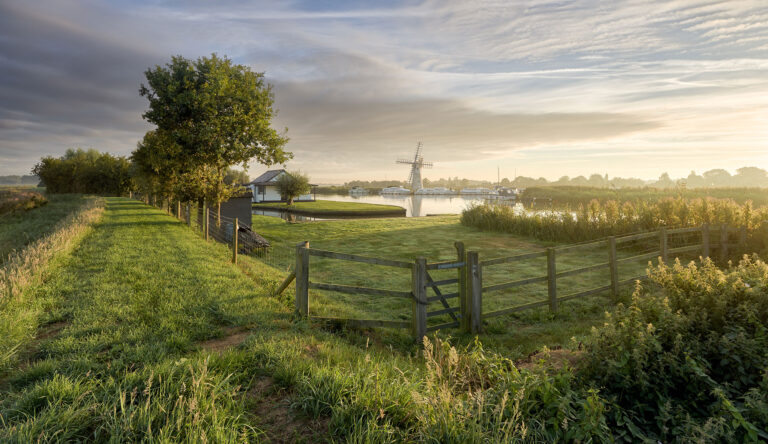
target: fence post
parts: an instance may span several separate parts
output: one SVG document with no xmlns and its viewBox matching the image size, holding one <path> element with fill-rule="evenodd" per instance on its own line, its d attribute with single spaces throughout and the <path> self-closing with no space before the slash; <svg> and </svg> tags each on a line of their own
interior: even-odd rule
<svg viewBox="0 0 768 444">
<path fill-rule="evenodd" d="M 725 262 L 728 256 L 728 228 L 727 224 L 723 223 L 720 228 L 720 257 L 723 262 Z"/>
<path fill-rule="evenodd" d="M 610 270 L 611 290 L 612 296 L 614 300 L 617 300 L 619 293 L 618 263 L 617 258 L 616 238 L 613 236 L 608 237 L 609 264 Z"/>
<path fill-rule="evenodd" d="M 659 231 L 660 241 L 660 255 L 663 263 L 668 264 L 668 236 L 666 228 L 662 227 Z"/>
<path fill-rule="evenodd" d="M 209 236 L 210 214 L 210 209 L 206 209 L 204 216 L 205 222 L 205 240 L 207 241 L 209 240 Z"/>
<path fill-rule="evenodd" d="M 295 286 L 295 300 L 296 310 L 300 317 L 308 317 L 308 296 L 309 274 L 309 241 L 305 241 L 297 245 L 296 250 L 296 262 L 295 271 L 296 275 Z"/>
<path fill-rule="evenodd" d="M 457 251 L 457 258 L 458 262 L 465 262 L 464 266 L 458 268 L 458 288 L 461 318 L 460 319 L 460 329 L 464 332 L 471 332 L 470 317 L 471 317 L 470 304 L 467 288 L 467 274 L 468 266 L 464 243 L 458 240 L 454 245 Z"/>
<path fill-rule="evenodd" d="M 710 228 L 708 223 L 704 223 L 701 228 L 702 236 L 702 258 L 708 258 L 710 255 Z"/>
<path fill-rule="evenodd" d="M 191 227 L 192 223 L 192 214 L 191 210 L 192 210 L 191 202 L 188 202 L 186 206 L 187 208 L 187 223 L 188 227 Z"/>
<path fill-rule="evenodd" d="M 181 220 L 182 219 L 181 208 L 181 200 L 177 201 L 177 209 L 176 213 L 177 219 Z"/>
<path fill-rule="evenodd" d="M 556 249 L 549 247 L 551 248 L 547 248 L 547 275 L 548 293 L 549 305 L 551 312 L 557 312 L 558 308 L 556 285 Z"/>
<path fill-rule="evenodd" d="M 480 333 L 483 331 L 482 322 L 482 269 L 479 262 L 479 254 L 475 251 L 469 251 L 467 254 L 467 272 L 468 281 L 467 283 L 469 295 L 470 327 L 470 333 Z"/>
<path fill-rule="evenodd" d="M 238 247 L 239 227 L 238 218 L 235 218 L 233 225 L 232 256 L 232 260 L 233 264 L 237 264 L 238 254 Z"/>
<path fill-rule="evenodd" d="M 419 258 L 415 260 L 412 269 L 412 291 L 413 295 L 412 308 L 412 333 L 417 343 L 421 343 L 426 333 L 426 324 L 427 320 L 426 313 L 427 306 L 426 295 L 426 258 Z"/>
</svg>

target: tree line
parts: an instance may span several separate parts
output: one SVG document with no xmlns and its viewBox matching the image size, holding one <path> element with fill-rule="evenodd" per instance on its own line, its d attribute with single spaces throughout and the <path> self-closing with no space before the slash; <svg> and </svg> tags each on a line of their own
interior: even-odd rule
<svg viewBox="0 0 768 444">
<path fill-rule="evenodd" d="M 768 171 L 755 167 L 741 167 L 733 174 L 723 169 L 712 169 L 699 174 L 692 170 L 688 176 L 676 179 L 672 179 L 668 173 L 664 173 L 656 180 L 649 181 L 635 178 L 610 177 L 606 174 L 593 174 L 588 177 L 582 175 L 574 177 L 563 176 L 553 182 L 543 177 L 536 178 L 524 176 L 518 176 L 513 179 L 503 178 L 499 181 L 477 180 L 455 177 L 435 179 L 424 178 L 422 182 L 424 187 L 444 187 L 454 189 L 459 189 L 473 187 L 490 187 L 499 186 L 519 188 L 550 186 L 566 186 L 604 188 L 640 188 L 644 187 L 665 188 L 726 188 L 730 187 L 751 188 L 768 187 Z M 343 187 L 350 188 L 356 186 L 367 188 L 381 188 L 389 186 L 411 186 L 404 181 L 372 181 L 355 180 L 344 183 Z"/>
</svg>

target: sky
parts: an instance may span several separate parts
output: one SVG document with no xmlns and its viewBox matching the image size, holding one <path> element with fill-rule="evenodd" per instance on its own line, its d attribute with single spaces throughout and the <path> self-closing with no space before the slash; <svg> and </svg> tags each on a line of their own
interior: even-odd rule
<svg viewBox="0 0 768 444">
<path fill-rule="evenodd" d="M 69 147 L 84 147 L 128 156 L 151 125 L 141 120 L 148 103 L 138 93 L 146 68 L 167 63 L 173 54 L 195 59 L 216 52 L 265 75 L 274 88 L 277 112 L 274 127 L 287 130 L 287 149 L 295 155 L 286 167 L 308 173 L 313 183 L 339 183 L 355 179 L 407 179 L 409 166 L 394 163 L 398 158 L 412 156 L 417 142 L 422 141 L 425 160 L 435 164 L 423 176 L 433 179 L 452 176 L 489 180 L 520 175 L 553 179 L 595 173 L 651 179 L 666 171 L 675 178 L 715 168 L 768 167 L 768 0 L 554 1 L 280 1 L 139 1 L 1 0 L 0 5 L 0 174 L 26 174 L 42 155 L 60 156 Z M 248 171 L 253 178 L 268 168 L 253 163 Z"/>
</svg>

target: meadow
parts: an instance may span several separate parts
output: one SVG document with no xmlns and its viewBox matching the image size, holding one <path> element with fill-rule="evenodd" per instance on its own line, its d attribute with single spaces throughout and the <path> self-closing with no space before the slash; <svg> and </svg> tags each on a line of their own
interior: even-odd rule
<svg viewBox="0 0 768 444">
<path fill-rule="evenodd" d="M 653 269 L 654 285 L 624 298 L 627 308 L 607 306 L 605 298 L 571 302 L 556 314 L 542 313 L 525 318 L 510 317 L 484 335 L 431 336 L 421 347 L 393 332 L 327 329 L 294 317 L 292 292 L 272 296 L 286 273 L 245 256 L 234 266 L 226 246 L 202 240 L 197 232 L 160 210 L 127 199 L 107 198 L 102 216 L 87 222 L 90 227 L 46 266 L 46 278 L 19 294 L 19 302 L 40 308 L 35 314 L 18 320 L 30 334 L 22 336 L 0 372 L 0 440 L 6 442 L 53 441 L 378 442 L 509 442 L 650 440 L 757 441 L 766 425 L 766 382 L 760 380 L 761 362 L 765 363 L 766 287 L 767 265 L 750 261 L 732 270 L 720 271 L 712 265 Z M 288 224 L 276 218 L 253 220 L 261 233 L 287 249 L 306 239 L 318 247 L 407 260 L 417 253 L 438 259 L 453 257 L 452 242 L 459 238 L 485 255 L 534 249 L 551 244 L 461 226 L 455 217 Z M 728 355 L 748 364 L 738 368 L 739 386 L 729 385 L 729 377 L 710 370 Z M 566 344 L 573 363 L 553 365 L 557 353 L 543 347 Z M 684 400 L 694 392 L 675 392 L 683 380 L 698 392 L 696 408 Z M 513 361 L 536 349 L 543 350 L 530 363 Z M 712 332 L 706 344 L 697 328 Z M 329 265 L 324 279 L 340 273 Z M 589 252 L 571 259 L 582 265 Z M 318 295 L 313 310 L 324 309 Z M 626 402 L 630 392 L 638 403 Z M 668 325 L 677 334 L 664 334 Z"/>
</svg>

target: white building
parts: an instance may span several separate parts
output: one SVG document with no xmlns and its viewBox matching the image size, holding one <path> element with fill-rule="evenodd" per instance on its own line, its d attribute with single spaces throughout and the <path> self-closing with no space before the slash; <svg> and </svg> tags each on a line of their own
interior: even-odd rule
<svg viewBox="0 0 768 444">
<path fill-rule="evenodd" d="M 276 181 L 283 175 L 288 173 L 283 169 L 277 170 L 269 170 L 247 184 L 251 189 L 253 193 L 252 202 L 283 202 L 277 188 Z M 316 185 L 311 185 L 312 189 L 310 193 L 301 196 L 294 200 L 295 202 L 304 201 L 314 201 Z"/>
</svg>

